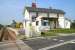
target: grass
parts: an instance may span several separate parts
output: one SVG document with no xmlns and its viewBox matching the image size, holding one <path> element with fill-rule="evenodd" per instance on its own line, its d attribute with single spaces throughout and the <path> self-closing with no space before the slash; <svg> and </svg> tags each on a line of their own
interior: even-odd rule
<svg viewBox="0 0 75 50">
<path fill-rule="evenodd" d="M 55 30 L 51 30 L 48 32 L 59 33 L 75 33 L 75 29 L 53 29 Z"/>
<path fill-rule="evenodd" d="M 46 32 L 43 32 L 42 36 L 57 36 L 59 32 L 60 33 L 68 34 L 75 33 L 75 29 L 52 29 L 54 30 L 50 30 Z"/>
<path fill-rule="evenodd" d="M 54 29 L 52 30 L 51 30 L 41 33 L 41 36 L 58 36 L 59 33 L 70 34 L 75 33 L 75 29 Z M 25 39 L 26 38 L 25 35 L 18 35 L 17 38 L 20 39 Z"/>
</svg>

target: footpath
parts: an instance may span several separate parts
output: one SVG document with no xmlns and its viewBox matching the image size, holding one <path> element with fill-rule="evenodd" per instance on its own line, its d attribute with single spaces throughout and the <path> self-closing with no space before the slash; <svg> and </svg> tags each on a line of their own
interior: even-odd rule
<svg viewBox="0 0 75 50">
<path fill-rule="evenodd" d="M 13 41 L 7 42 L 0 42 L 0 50 L 32 50 L 32 48 L 31 48 L 21 40 L 16 40 L 18 41 L 15 41 L 11 42 Z"/>
</svg>

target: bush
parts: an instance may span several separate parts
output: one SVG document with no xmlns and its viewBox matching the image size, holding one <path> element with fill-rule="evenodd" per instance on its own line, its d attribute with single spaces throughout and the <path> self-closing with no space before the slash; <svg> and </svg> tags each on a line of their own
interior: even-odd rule
<svg viewBox="0 0 75 50">
<path fill-rule="evenodd" d="M 74 29 L 75 29 L 75 20 L 73 20 L 73 22 L 71 24 L 71 28 Z"/>
<path fill-rule="evenodd" d="M 0 23 L 0 30 L 3 26 L 2 23 L 1 25 Z"/>
<path fill-rule="evenodd" d="M 46 33 L 42 32 L 41 31 L 41 36 L 45 36 Z"/>
</svg>

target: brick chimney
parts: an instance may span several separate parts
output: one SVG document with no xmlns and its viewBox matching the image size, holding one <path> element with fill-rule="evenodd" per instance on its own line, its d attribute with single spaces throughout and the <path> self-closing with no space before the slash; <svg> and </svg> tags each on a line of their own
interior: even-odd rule
<svg viewBox="0 0 75 50">
<path fill-rule="evenodd" d="M 36 3 L 32 3 L 32 8 L 36 8 Z"/>
<path fill-rule="evenodd" d="M 32 0 L 32 8 L 36 8 L 36 0 Z"/>
</svg>

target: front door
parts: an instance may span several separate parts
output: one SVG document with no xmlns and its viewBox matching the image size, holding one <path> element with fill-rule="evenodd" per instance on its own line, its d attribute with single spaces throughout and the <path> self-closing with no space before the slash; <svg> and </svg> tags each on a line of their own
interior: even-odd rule
<svg viewBox="0 0 75 50">
<path fill-rule="evenodd" d="M 54 21 L 50 21 L 50 29 L 54 29 L 55 25 Z"/>
</svg>

